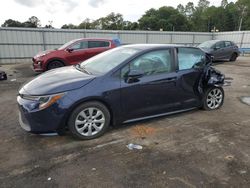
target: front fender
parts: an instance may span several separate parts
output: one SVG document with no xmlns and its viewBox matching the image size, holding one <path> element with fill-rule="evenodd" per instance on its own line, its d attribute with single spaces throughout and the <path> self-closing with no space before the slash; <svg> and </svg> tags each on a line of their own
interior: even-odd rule
<svg viewBox="0 0 250 188">
<path fill-rule="evenodd" d="M 204 69 L 200 78 L 198 86 L 198 90 L 201 95 L 203 95 L 206 89 L 206 88 L 214 86 L 219 87 L 220 87 L 224 86 L 225 82 L 225 75 L 221 73 L 221 72 L 214 68 L 209 65 L 206 65 L 206 67 L 204 67 Z"/>
</svg>

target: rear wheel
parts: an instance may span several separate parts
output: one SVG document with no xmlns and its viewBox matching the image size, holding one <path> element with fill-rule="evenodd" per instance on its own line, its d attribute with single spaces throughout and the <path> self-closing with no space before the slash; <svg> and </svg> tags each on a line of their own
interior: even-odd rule
<svg viewBox="0 0 250 188">
<path fill-rule="evenodd" d="M 223 105 L 224 99 L 224 91 L 222 87 L 211 87 L 206 90 L 206 91 L 203 98 L 203 109 L 208 110 L 214 110 L 218 109 Z"/>
<path fill-rule="evenodd" d="M 109 126 L 110 122 L 110 114 L 108 110 L 102 103 L 96 102 L 86 102 L 88 103 L 84 103 L 76 108 L 72 113 L 69 119 L 68 123 L 69 129 L 72 135 L 77 138 L 80 139 L 84 140 L 93 139 L 98 137 L 104 134 Z"/>
<path fill-rule="evenodd" d="M 237 54 L 235 53 L 234 52 L 231 56 L 230 61 L 232 62 L 236 61 L 237 57 Z"/>
<path fill-rule="evenodd" d="M 53 60 L 55 61 L 52 61 L 48 64 L 47 69 L 48 70 L 54 69 L 57 68 L 65 66 L 64 65 L 61 61 L 57 60 Z"/>
</svg>

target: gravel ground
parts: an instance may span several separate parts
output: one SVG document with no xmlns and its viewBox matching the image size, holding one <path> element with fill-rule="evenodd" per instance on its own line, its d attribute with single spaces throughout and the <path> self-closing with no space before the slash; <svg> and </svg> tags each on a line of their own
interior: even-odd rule
<svg viewBox="0 0 250 188">
<path fill-rule="evenodd" d="M 9 75 L 7 81 L 0 81 L 0 187 L 103 187 L 144 187 L 250 187 L 250 107 L 241 97 L 250 97 L 250 57 L 241 57 L 235 62 L 216 63 L 216 67 L 226 74 L 227 80 L 232 81 L 232 85 L 224 88 L 226 96 L 224 106 L 216 111 L 210 111 L 194 110 L 189 112 L 126 125 L 119 128 L 112 129 L 100 138 L 88 141 L 80 141 L 73 139 L 70 135 L 60 136 L 48 136 L 34 135 L 23 131 L 18 124 L 18 113 L 16 101 L 16 94 L 21 84 L 35 76 L 29 64 L 1 65 L 0 69 L 6 71 Z M 125 146 L 130 143 L 135 143 L 143 146 L 142 150 L 130 150 Z"/>
</svg>

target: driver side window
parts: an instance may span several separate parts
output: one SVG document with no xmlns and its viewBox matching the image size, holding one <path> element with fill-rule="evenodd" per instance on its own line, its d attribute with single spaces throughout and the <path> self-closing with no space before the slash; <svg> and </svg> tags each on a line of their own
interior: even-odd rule
<svg viewBox="0 0 250 188">
<path fill-rule="evenodd" d="M 219 41 L 221 42 L 217 42 L 215 45 L 215 48 L 218 49 L 220 49 L 225 47 L 225 43 L 223 41 Z"/>
<path fill-rule="evenodd" d="M 148 75 L 146 76 L 158 74 L 167 73 L 171 72 L 173 70 L 171 60 L 170 50 L 157 50 L 159 51 L 155 51 L 147 53 L 137 58 L 130 63 L 129 66 L 124 67 L 122 71 L 122 75 L 124 75 L 130 70 L 139 70 L 144 72 L 144 75 Z"/>
<path fill-rule="evenodd" d="M 72 48 L 71 49 L 75 50 L 79 50 L 88 48 L 88 42 L 86 41 L 82 41 L 80 42 L 76 43 L 70 47 Z"/>
</svg>

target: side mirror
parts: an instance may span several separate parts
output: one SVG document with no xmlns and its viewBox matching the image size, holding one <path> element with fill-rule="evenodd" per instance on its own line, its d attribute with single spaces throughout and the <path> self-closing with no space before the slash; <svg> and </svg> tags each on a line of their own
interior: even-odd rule
<svg viewBox="0 0 250 188">
<path fill-rule="evenodd" d="M 215 51 L 221 48 L 217 46 L 218 47 L 214 47 L 214 49 Z"/>
<path fill-rule="evenodd" d="M 75 50 L 71 48 L 67 48 L 66 51 L 70 53 L 74 51 Z"/>
<path fill-rule="evenodd" d="M 142 70 L 130 70 L 126 76 L 125 77 L 125 81 L 128 83 L 138 82 L 139 80 L 139 78 L 143 77 L 144 73 Z"/>
</svg>

